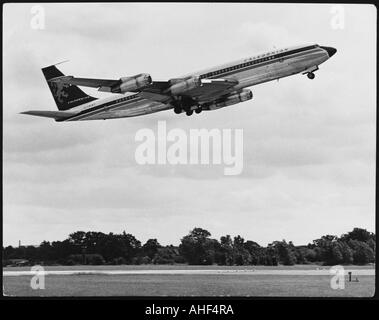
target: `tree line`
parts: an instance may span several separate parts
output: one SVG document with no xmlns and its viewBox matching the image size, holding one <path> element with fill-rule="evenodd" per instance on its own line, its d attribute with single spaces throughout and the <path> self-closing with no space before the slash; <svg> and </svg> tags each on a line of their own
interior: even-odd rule
<svg viewBox="0 0 379 320">
<path fill-rule="evenodd" d="M 52 265 L 57 264 L 64 265 L 87 264 L 97 265 L 106 264 L 116 265 L 123 264 L 169 264 L 184 263 L 192 265 L 267 265 L 271 266 L 280 265 L 309 264 L 314 263 L 327 265 L 348 264 L 366 264 L 375 262 L 376 235 L 364 229 L 358 228 L 339 237 L 332 235 L 326 235 L 304 246 L 296 246 L 290 241 L 275 241 L 264 247 L 253 241 L 244 239 L 239 235 L 233 238 L 229 235 L 222 236 L 219 240 L 211 238 L 211 232 L 201 228 L 195 228 L 183 237 L 179 246 L 163 246 L 155 239 L 149 239 L 143 244 L 131 234 L 125 232 L 121 234 L 77 231 L 71 234 L 65 240 L 52 242 L 44 241 L 38 246 L 3 247 L 3 266 L 12 265 L 16 260 L 23 259 L 30 265 L 39 264 Z"/>
</svg>

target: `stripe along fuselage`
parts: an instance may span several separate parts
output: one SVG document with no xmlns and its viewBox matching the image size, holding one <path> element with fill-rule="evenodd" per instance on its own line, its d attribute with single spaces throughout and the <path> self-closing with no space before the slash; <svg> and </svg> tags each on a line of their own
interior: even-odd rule
<svg viewBox="0 0 379 320">
<path fill-rule="evenodd" d="M 276 50 L 256 55 L 252 57 L 207 70 L 199 73 L 201 78 L 208 78 L 212 79 L 216 78 L 231 79 L 236 79 L 239 83 L 232 89 L 237 90 L 285 77 L 302 72 L 304 73 L 317 70 L 317 66 L 329 59 L 329 55 L 327 51 L 318 45 L 310 45 L 308 46 L 301 46 Z"/>
<path fill-rule="evenodd" d="M 315 44 L 274 50 L 230 63 L 198 72 L 189 74 L 180 78 L 187 79 L 194 77 L 199 77 L 203 80 L 208 79 L 231 79 L 239 82 L 234 86 L 229 88 L 222 93 L 224 94 L 238 92 L 245 88 L 266 82 L 278 79 L 299 73 L 307 74 L 311 80 L 314 76 L 313 71 L 317 70 L 319 65 L 329 59 L 337 50 L 330 47 L 323 47 Z M 173 108 L 172 104 L 152 101 L 144 98 L 138 94 L 114 96 L 104 99 L 93 101 L 76 108 L 69 110 L 78 113 L 60 121 L 90 120 L 129 117 L 137 116 L 167 110 Z M 201 103 L 209 102 L 210 97 L 205 95 L 197 100 Z"/>
</svg>

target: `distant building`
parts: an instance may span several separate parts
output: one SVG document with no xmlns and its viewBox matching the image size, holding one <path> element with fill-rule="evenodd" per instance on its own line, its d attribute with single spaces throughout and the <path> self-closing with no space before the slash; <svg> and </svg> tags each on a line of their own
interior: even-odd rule
<svg viewBox="0 0 379 320">
<path fill-rule="evenodd" d="M 7 262 L 9 263 L 8 266 L 16 267 L 29 265 L 29 260 L 23 259 L 8 259 Z"/>
</svg>

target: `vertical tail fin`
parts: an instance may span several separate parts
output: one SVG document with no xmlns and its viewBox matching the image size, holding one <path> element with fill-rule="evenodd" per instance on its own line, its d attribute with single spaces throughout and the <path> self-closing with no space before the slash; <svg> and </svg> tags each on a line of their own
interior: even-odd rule
<svg viewBox="0 0 379 320">
<path fill-rule="evenodd" d="M 49 81 L 54 78 L 64 76 L 64 74 L 54 65 L 41 68 L 57 106 L 60 111 L 68 110 L 75 107 L 80 105 L 97 99 L 86 94 L 78 87 L 74 85 L 65 84 L 57 82 Z"/>
</svg>

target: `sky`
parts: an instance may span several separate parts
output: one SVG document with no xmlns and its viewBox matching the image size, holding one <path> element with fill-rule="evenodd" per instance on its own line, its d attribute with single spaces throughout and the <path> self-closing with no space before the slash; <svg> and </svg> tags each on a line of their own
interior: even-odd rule
<svg viewBox="0 0 379 320">
<path fill-rule="evenodd" d="M 217 239 L 226 234 L 237 235 L 264 245 L 283 238 L 297 245 L 306 244 L 326 234 L 341 235 L 358 226 L 375 232 L 376 78 L 376 7 L 371 5 L 343 5 L 342 10 L 343 25 L 334 26 L 336 8 L 331 5 L 198 3 L 90 4 L 42 4 L 45 14 L 45 29 L 32 29 L 31 21 L 35 14 L 32 4 L 5 4 L 3 12 L 3 245 L 37 245 L 44 240 L 63 240 L 74 231 L 126 232 L 135 235 L 143 243 L 150 238 L 157 238 L 160 243 L 178 245 L 182 237 L 195 227 L 207 229 Z M 40 68 L 64 60 L 70 61 L 58 67 L 66 74 L 82 77 L 115 79 L 144 72 L 150 74 L 154 80 L 166 80 L 277 48 L 316 43 L 337 48 L 337 53 L 320 67 L 313 81 L 301 74 L 252 87 L 254 98 L 250 101 L 218 110 L 188 117 L 184 114 L 177 115 L 171 110 L 141 117 L 110 120 L 58 123 L 50 119 L 18 114 L 26 110 L 57 110 Z M 243 129 L 244 145 L 243 171 L 239 176 L 224 176 L 223 165 L 138 165 L 134 156 L 139 143 L 135 141 L 136 131 L 145 128 L 157 131 L 158 120 L 166 120 L 167 130 L 181 128 L 188 133 L 190 129 Z M 110 95 L 86 88 L 86 92 L 98 98 Z"/>
</svg>

